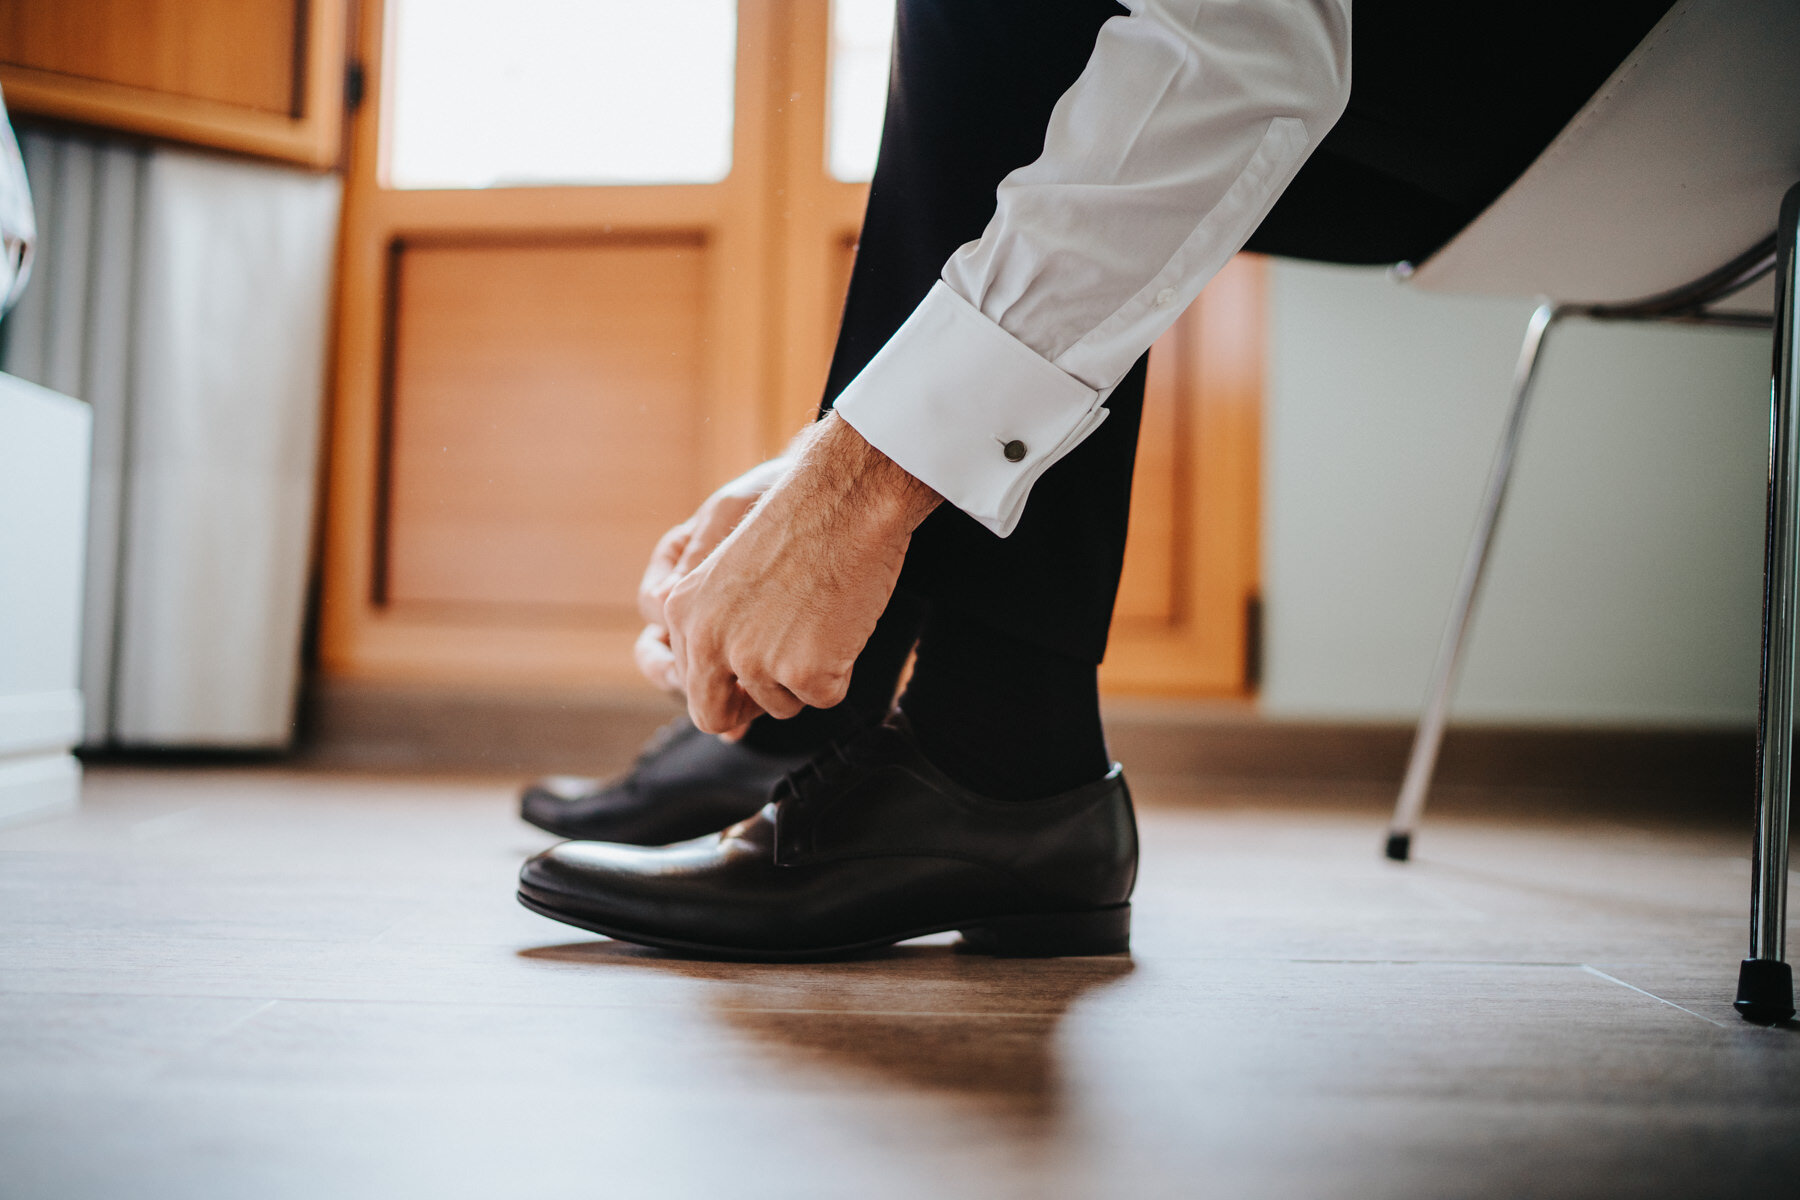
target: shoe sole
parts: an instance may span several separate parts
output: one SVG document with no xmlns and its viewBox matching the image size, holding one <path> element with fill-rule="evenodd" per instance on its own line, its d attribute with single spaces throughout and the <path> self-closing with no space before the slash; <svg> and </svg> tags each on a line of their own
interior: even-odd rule
<svg viewBox="0 0 1800 1200">
<path fill-rule="evenodd" d="M 998 957 L 1066 957 L 1110 955 L 1129 952 L 1130 903 L 1080 912 L 996 916 L 902 931 L 850 944 L 790 950 L 746 948 L 685 941 L 611 927 L 580 914 L 564 911 L 521 888 L 517 897 L 523 906 L 545 917 L 621 941 L 698 957 L 750 962 L 803 962 L 842 958 L 915 938 L 954 931 L 961 933 L 966 951 Z"/>
</svg>

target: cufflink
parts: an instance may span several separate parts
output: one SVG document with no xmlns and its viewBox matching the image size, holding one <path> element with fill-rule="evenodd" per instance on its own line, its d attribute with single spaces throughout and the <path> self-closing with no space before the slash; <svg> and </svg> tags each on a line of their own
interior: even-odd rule
<svg viewBox="0 0 1800 1200">
<path fill-rule="evenodd" d="M 1021 440 L 1013 439 L 1004 442 L 1002 448 L 1003 455 L 1008 462 L 1016 463 L 1022 461 L 1027 452 L 1027 447 Z"/>
</svg>

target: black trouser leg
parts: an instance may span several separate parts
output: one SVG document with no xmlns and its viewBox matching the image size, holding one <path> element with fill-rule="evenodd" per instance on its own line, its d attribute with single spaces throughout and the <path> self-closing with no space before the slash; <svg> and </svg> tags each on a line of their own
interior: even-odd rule
<svg viewBox="0 0 1800 1200">
<path fill-rule="evenodd" d="M 822 408 L 823 412 L 920 303 L 955 248 L 980 236 L 995 210 L 995 190 L 1006 174 L 1040 155 L 1051 109 L 1084 68 L 1101 24 L 1125 10 L 1108 0 L 900 0 L 894 64 L 880 154 Z M 896 599 L 856 664 L 850 699 L 830 712 L 807 710 L 789 722 L 759 719 L 749 736 L 755 744 L 793 748 L 844 736 L 889 702 L 925 610 L 960 611 L 1008 635 L 1091 665 L 1102 656 L 1120 571 L 1144 375 L 1142 362 L 1109 398 L 1110 420 L 1039 482 L 1018 531 L 1002 540 L 947 505 L 916 532 Z"/>
<path fill-rule="evenodd" d="M 899 702 L 927 759 L 966 787 L 996 800 L 1028 800 L 1064 792 L 1102 777 L 1110 765 L 1100 719 L 1096 668 L 1091 662 L 1052 651 L 994 629 L 956 610 L 937 608 L 927 617 L 919 640 L 917 664 Z"/>
<path fill-rule="evenodd" d="M 939 750 L 947 768 L 978 790 L 1040 792 L 1104 762 L 1092 673 L 1104 651 L 1122 561 L 1144 372 L 1141 361 L 1109 398 L 1110 420 L 1039 481 L 1018 530 L 1002 540 L 946 504 L 916 532 L 895 600 L 856 665 L 850 699 L 829 713 L 810 709 L 789 722 L 757 721 L 749 737 L 766 748 L 794 748 L 843 736 L 885 709 L 926 612 L 934 628 L 921 647 L 921 676 L 906 705 L 925 741 Z M 1110 0 L 900 0 L 894 66 L 880 153 L 822 411 L 890 338 L 937 280 L 944 262 L 958 246 L 980 237 L 995 209 L 995 190 L 1006 174 L 1038 157 L 1053 106 L 1083 70 L 1101 24 L 1125 11 Z M 981 747 L 1002 742 L 1015 748 L 1019 772 Z M 1030 720 L 1013 683 L 1043 704 Z M 1029 740 L 1004 735 L 1030 729 Z"/>
<path fill-rule="evenodd" d="M 914 677 L 902 702 L 928 757 L 963 784 L 996 798 L 1025 799 L 1066 790 L 1105 773 L 1106 757 L 1098 710 L 1095 668 L 1104 651 L 1123 555 L 1144 373 L 1141 361 L 1109 398 L 1109 421 L 1039 481 L 1020 526 L 1002 540 L 948 504 L 916 531 L 885 629 L 925 620 Z M 995 209 L 995 189 L 1006 174 L 1039 156 L 1053 106 L 1084 68 L 1101 24 L 1124 11 L 1110 0 L 900 0 L 895 60 L 881 150 L 824 403 L 828 406 L 914 310 L 957 247 L 980 237 Z M 856 678 L 889 695 L 900 663 L 878 645 L 879 633 L 857 664 Z"/>
<path fill-rule="evenodd" d="M 995 209 L 995 190 L 1005 175 L 1039 157 L 1053 106 L 1084 69 L 1101 25 L 1125 9 L 1107 0 L 902 0 L 898 8 L 894 66 L 881 149 L 826 394 L 827 407 L 901 325 L 938 278 L 944 262 L 959 246 L 980 237 Z M 991 628 L 1059 654 L 1097 665 L 1104 651 L 1122 561 L 1144 375 L 1142 362 L 1110 396 L 1108 421 L 1038 482 L 1016 532 L 1003 540 L 946 504 L 915 533 L 901 585 L 939 610 L 956 610 Z"/>
</svg>

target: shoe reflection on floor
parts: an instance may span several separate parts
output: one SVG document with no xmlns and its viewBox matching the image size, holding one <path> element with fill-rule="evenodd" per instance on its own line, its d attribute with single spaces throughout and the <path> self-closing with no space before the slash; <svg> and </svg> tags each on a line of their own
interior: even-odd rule
<svg viewBox="0 0 1800 1200">
<path fill-rule="evenodd" d="M 1058 1051 L 1058 1027 L 1078 999 L 1130 975 L 1134 965 L 1128 956 L 1049 959 L 1001 959 L 964 953 L 947 937 L 838 961 L 776 965 L 699 961 L 606 939 L 521 950 L 524 958 L 668 972 L 704 987 L 705 1007 L 731 1029 L 754 1039 L 789 1077 L 818 1072 L 857 1089 L 935 1094 L 974 1104 L 975 1110 L 1033 1141 L 1049 1134 L 1059 1113 L 1064 1089 Z"/>
</svg>

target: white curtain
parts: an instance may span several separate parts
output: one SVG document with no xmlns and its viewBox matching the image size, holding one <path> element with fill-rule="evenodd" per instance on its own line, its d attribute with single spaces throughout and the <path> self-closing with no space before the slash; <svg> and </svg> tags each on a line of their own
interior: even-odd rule
<svg viewBox="0 0 1800 1200">
<path fill-rule="evenodd" d="M 340 189 L 338 178 L 189 152 L 30 132 L 21 137 L 40 230 L 33 282 L 6 323 L 2 369 L 90 403 L 95 432 L 81 669 L 88 745 L 277 748 L 291 738 L 317 477 L 330 295 Z"/>
</svg>

